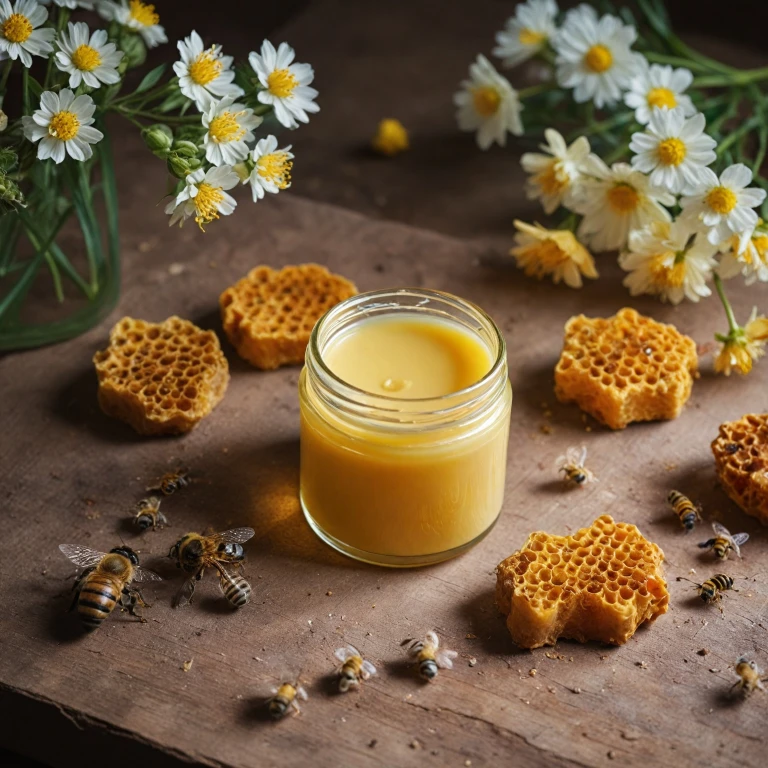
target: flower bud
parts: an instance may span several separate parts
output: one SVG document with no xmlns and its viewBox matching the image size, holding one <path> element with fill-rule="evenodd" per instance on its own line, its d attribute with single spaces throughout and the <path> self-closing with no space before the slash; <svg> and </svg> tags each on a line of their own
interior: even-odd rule
<svg viewBox="0 0 768 768">
<path fill-rule="evenodd" d="M 124 31 L 119 40 L 119 48 L 125 53 L 124 60 L 129 68 L 141 66 L 144 62 L 146 58 L 146 46 L 140 35 L 134 32 Z"/>
<path fill-rule="evenodd" d="M 171 130 L 167 125 L 161 124 L 156 124 L 145 129 L 142 134 L 146 145 L 153 152 L 165 158 L 168 151 L 170 150 L 173 143 L 173 134 Z"/>
<path fill-rule="evenodd" d="M 0 214 L 8 207 L 25 206 L 24 196 L 18 186 L 2 172 L 0 172 Z"/>
<path fill-rule="evenodd" d="M 247 183 L 250 177 L 250 169 L 246 162 L 239 162 L 233 166 L 233 170 L 243 184 Z"/>
<path fill-rule="evenodd" d="M 180 179 L 184 179 L 192 170 L 188 160 L 175 154 L 168 155 L 167 164 L 168 171 L 174 176 Z"/>
<path fill-rule="evenodd" d="M 3 132 L 7 128 L 8 122 L 8 117 L 4 111 L 0 108 L 0 132 Z"/>
<path fill-rule="evenodd" d="M 178 139 L 173 144 L 173 151 L 181 157 L 192 158 L 197 156 L 199 152 L 198 146 L 193 142 L 188 140 Z"/>
</svg>

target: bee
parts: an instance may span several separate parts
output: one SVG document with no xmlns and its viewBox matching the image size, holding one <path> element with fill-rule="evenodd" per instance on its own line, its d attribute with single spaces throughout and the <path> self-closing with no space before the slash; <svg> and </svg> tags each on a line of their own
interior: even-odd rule
<svg viewBox="0 0 768 768">
<path fill-rule="evenodd" d="M 367 680 L 372 676 L 376 674 L 376 668 L 371 662 L 364 660 L 358 650 L 350 645 L 336 649 L 335 656 L 342 664 L 338 669 L 339 683 L 339 691 L 346 692 L 352 688 L 358 688 L 361 681 Z"/>
<path fill-rule="evenodd" d="M 155 496 L 151 496 L 138 502 L 137 509 L 134 519 L 135 524 L 143 531 L 150 527 L 154 530 L 161 528 L 168 524 L 167 518 L 160 510 L 161 499 Z"/>
<path fill-rule="evenodd" d="M 201 579 L 206 568 L 213 567 L 218 571 L 220 578 L 220 585 L 225 596 L 233 606 L 240 607 L 247 602 L 251 592 L 250 584 L 241 576 L 230 575 L 225 569 L 223 564 L 242 566 L 245 556 L 242 544 L 254 536 L 255 531 L 248 526 L 206 536 L 192 532 L 186 534 L 173 545 L 169 551 L 168 557 L 175 560 L 178 567 L 190 575 L 182 586 L 174 599 L 174 607 L 181 607 L 191 602 L 197 582 Z"/>
<path fill-rule="evenodd" d="M 733 685 L 731 690 L 738 687 L 742 691 L 745 696 L 751 694 L 755 689 L 765 691 L 766 689 L 761 678 L 764 671 L 760 669 L 755 661 L 749 661 L 745 656 L 741 656 L 738 660 L 735 666 L 735 672 L 739 676 L 739 680 Z"/>
<path fill-rule="evenodd" d="M 692 531 L 696 523 L 701 521 L 701 507 L 694 504 L 688 497 L 676 490 L 673 490 L 668 493 L 667 499 L 668 503 L 676 515 L 687 532 Z"/>
<path fill-rule="evenodd" d="M 740 548 L 749 538 L 749 534 L 745 533 L 740 533 L 733 535 L 724 526 L 717 522 L 713 522 L 712 527 L 716 536 L 698 545 L 701 548 L 712 549 L 717 558 L 721 560 L 726 560 L 730 550 L 734 551 L 738 557 L 741 557 Z"/>
<path fill-rule="evenodd" d="M 140 568 L 138 556 L 132 549 L 126 546 L 117 547 L 105 553 L 77 545 L 61 544 L 59 550 L 74 563 L 84 569 L 76 579 L 73 588 L 75 592 L 70 611 L 76 607 L 81 621 L 86 629 L 94 630 L 107 618 L 119 602 L 122 609 L 143 622 L 146 622 L 136 611 L 137 605 L 148 607 L 139 590 L 131 582 L 160 581 L 161 577 L 152 571 L 144 568 Z"/>
<path fill-rule="evenodd" d="M 169 496 L 190 484 L 191 480 L 188 470 L 181 468 L 178 470 L 166 473 L 160 478 L 154 486 L 145 488 L 148 491 L 160 491 L 164 496 Z"/>
<path fill-rule="evenodd" d="M 707 604 L 716 604 L 721 613 L 724 613 L 719 603 L 723 596 L 724 592 L 731 590 L 736 592 L 740 591 L 733 587 L 734 581 L 732 577 L 724 574 L 717 574 L 700 584 L 684 577 L 678 577 L 678 580 L 691 581 L 699 591 L 700 598 Z"/>
<path fill-rule="evenodd" d="M 290 708 L 294 709 L 294 714 L 298 714 L 301 712 L 297 699 L 305 701 L 309 698 L 305 690 L 297 680 L 293 682 L 284 682 L 277 688 L 272 689 L 273 696 L 268 700 L 268 710 L 271 717 L 276 720 L 280 719 L 285 716 Z"/>
<path fill-rule="evenodd" d="M 558 467 L 558 472 L 564 472 L 564 482 L 580 486 L 582 486 L 588 483 L 597 481 L 597 479 L 591 471 L 584 466 L 587 455 L 587 450 L 586 446 L 579 447 L 570 446 L 566 452 L 566 454 L 557 458 L 556 463 Z"/>
<path fill-rule="evenodd" d="M 400 646 L 407 646 L 408 655 L 417 658 L 419 675 L 427 681 L 431 681 L 437 677 L 439 668 L 449 669 L 453 668 L 453 660 L 458 655 L 456 651 L 439 649 L 439 639 L 435 631 L 429 631 L 423 640 L 410 638 L 403 641 Z"/>
</svg>

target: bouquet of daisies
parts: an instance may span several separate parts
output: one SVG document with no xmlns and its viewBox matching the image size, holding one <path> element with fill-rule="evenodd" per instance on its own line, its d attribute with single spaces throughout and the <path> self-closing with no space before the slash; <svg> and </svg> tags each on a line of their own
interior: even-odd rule
<svg viewBox="0 0 768 768">
<path fill-rule="evenodd" d="M 218 44 L 206 45 L 196 31 L 177 43 L 179 55 L 169 79 L 164 79 L 169 65 L 163 64 L 149 72 L 131 93 L 124 93 L 125 72 L 144 63 L 147 49 L 168 42 L 155 7 L 137 0 L 0 0 L 0 214 L 25 205 L 25 183 L 35 164 L 87 163 L 104 137 L 103 115 L 115 111 L 136 125 L 154 154 L 166 161 L 169 172 L 177 181 L 166 209 L 172 224 L 194 218 L 200 228 L 235 209 L 236 201 L 228 192 L 240 184 L 249 184 L 254 202 L 289 186 L 293 157 L 289 147 L 280 148 L 273 134 L 257 140 L 256 132 L 269 116 L 291 130 L 308 121 L 308 113 L 318 112 L 311 65 L 295 63 L 293 50 L 284 42 L 276 49 L 268 40 L 241 65 L 235 65 Z M 106 28 L 94 29 L 85 21 L 70 22 L 70 11 L 78 8 L 98 11 Z M 20 73 L 20 111 L 3 105 L 12 72 Z"/>
<path fill-rule="evenodd" d="M 603 15 L 585 3 L 561 15 L 554 0 L 526 0 L 497 35 L 493 53 L 507 69 L 526 63 L 527 76 L 538 81 L 519 91 L 480 54 L 454 99 L 460 129 L 475 132 L 480 149 L 506 144 L 508 135 L 542 141 L 539 152 L 527 152 L 521 156 L 529 198 L 539 200 L 545 213 L 561 218 L 553 230 L 516 220 L 516 243 L 511 253 L 527 274 L 581 287 L 583 277 L 598 278 L 593 252 L 618 251 L 619 264 L 627 273 L 624 283 L 632 295 L 651 294 L 675 304 L 710 297 L 712 284 L 725 309 L 729 329 L 716 337 L 721 346 L 715 362 L 716 371 L 748 373 L 768 340 L 768 320 L 755 312 L 741 325 L 736 321 L 722 281 L 740 276 L 749 284 L 768 281 L 768 181 L 759 175 L 768 144 L 768 99 L 759 84 L 768 80 L 768 69 L 738 70 L 695 52 L 673 33 L 662 0 L 637 0 L 634 12 L 602 3 Z M 551 125 L 552 115 L 557 113 L 557 128 Z"/>
</svg>

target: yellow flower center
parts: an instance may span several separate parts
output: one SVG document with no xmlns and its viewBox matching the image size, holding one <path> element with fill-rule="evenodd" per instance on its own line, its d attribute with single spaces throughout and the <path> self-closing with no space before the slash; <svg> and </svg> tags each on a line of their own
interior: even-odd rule
<svg viewBox="0 0 768 768">
<path fill-rule="evenodd" d="M 290 96 L 295 88 L 299 85 L 298 80 L 288 69 L 279 69 L 270 73 L 267 79 L 267 86 L 270 93 L 279 98 L 286 98 Z"/>
<path fill-rule="evenodd" d="M 519 33 L 518 39 L 521 44 L 527 46 L 533 46 L 538 45 L 548 38 L 544 33 L 527 28 L 522 28 Z"/>
<path fill-rule="evenodd" d="M 223 63 L 217 58 L 213 48 L 200 54 L 189 66 L 189 76 L 198 85 L 205 86 L 217 78 L 223 70 Z"/>
<path fill-rule="evenodd" d="M 722 215 L 730 213 L 736 206 L 738 201 L 737 197 L 733 191 L 723 186 L 718 186 L 710 190 L 706 196 L 705 201 L 708 206 L 715 212 Z"/>
<path fill-rule="evenodd" d="M 150 27 L 158 24 L 160 20 L 159 16 L 155 11 L 155 6 L 143 3 L 138 0 L 130 0 L 129 6 L 130 10 L 130 17 L 143 26 Z"/>
<path fill-rule="evenodd" d="M 676 166 L 680 165 L 686 157 L 687 149 L 683 141 L 677 138 L 669 138 L 661 141 L 658 145 L 657 152 L 660 162 L 665 165 Z"/>
<path fill-rule="evenodd" d="M 33 26 L 27 17 L 18 13 L 12 13 L 0 27 L 0 31 L 5 39 L 12 43 L 23 43 L 29 38 L 33 31 Z"/>
<path fill-rule="evenodd" d="M 753 245 L 761 260 L 765 261 L 768 254 L 768 235 L 762 234 L 752 239 Z M 750 260 L 751 262 L 751 255 Z"/>
<path fill-rule="evenodd" d="M 245 113 L 242 112 L 236 113 L 225 111 L 210 121 L 208 130 L 211 138 L 214 142 L 221 143 L 226 143 L 241 140 L 247 131 L 239 126 L 237 118 Z"/>
<path fill-rule="evenodd" d="M 53 115 L 49 123 L 48 130 L 49 135 L 62 141 L 68 141 L 77 136 L 79 130 L 80 124 L 78 117 L 74 113 L 67 111 L 62 111 Z"/>
<path fill-rule="evenodd" d="M 557 166 L 559 162 L 557 159 L 550 161 L 544 170 L 532 177 L 531 181 L 540 187 L 541 191 L 546 195 L 557 195 L 569 186 L 569 180 L 567 176 L 559 177 L 557 171 Z"/>
<path fill-rule="evenodd" d="M 76 68 L 82 71 L 86 71 L 90 72 L 100 66 L 102 61 L 99 52 L 90 46 L 86 45 L 80 45 L 72 55 L 72 61 Z"/>
<path fill-rule="evenodd" d="M 674 108 L 677 104 L 677 103 L 674 93 L 669 89 L 662 87 L 657 87 L 650 90 L 647 95 L 648 106 L 662 108 Z"/>
<path fill-rule="evenodd" d="M 600 44 L 596 44 L 589 49 L 584 57 L 584 62 L 588 69 L 595 73 L 602 73 L 610 69 L 613 63 L 613 57 L 611 51 L 605 46 Z"/>
<path fill-rule="evenodd" d="M 639 203 L 640 197 L 637 191 L 631 186 L 625 183 L 619 183 L 614 186 L 608 191 L 607 196 L 609 203 L 614 210 L 621 214 L 626 214 L 635 210 Z"/>
<path fill-rule="evenodd" d="M 649 271 L 656 286 L 663 287 L 674 287 L 678 288 L 684 286 L 686 275 L 686 267 L 685 260 L 675 261 L 672 266 L 669 266 L 670 257 L 674 257 L 673 253 L 668 252 L 658 254 L 651 259 L 649 266 Z"/>
<path fill-rule="evenodd" d="M 384 119 L 380 123 L 376 134 L 373 139 L 372 144 L 377 151 L 383 154 L 391 156 L 395 155 L 409 148 L 409 139 L 407 131 L 400 121 L 393 119 Z"/>
<path fill-rule="evenodd" d="M 481 86 L 473 90 L 473 104 L 477 113 L 484 117 L 489 117 L 497 112 L 501 101 L 501 97 L 497 90 L 489 86 Z"/>
<path fill-rule="evenodd" d="M 290 186 L 291 172 L 293 163 L 288 157 L 286 152 L 277 151 L 260 157 L 256 163 L 257 169 L 260 176 L 275 184 L 280 189 L 285 189 Z"/>
<path fill-rule="evenodd" d="M 198 191 L 194 201 L 196 212 L 195 221 L 203 232 L 205 225 L 219 218 L 218 205 L 224 198 L 223 190 L 219 187 L 215 187 L 205 182 L 198 185 Z"/>
</svg>

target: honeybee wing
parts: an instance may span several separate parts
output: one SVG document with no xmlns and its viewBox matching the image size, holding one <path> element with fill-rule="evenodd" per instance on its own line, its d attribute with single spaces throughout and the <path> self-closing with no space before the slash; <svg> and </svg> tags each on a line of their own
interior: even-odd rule
<svg viewBox="0 0 768 768">
<path fill-rule="evenodd" d="M 456 651 L 448 650 L 441 650 L 436 654 L 435 659 L 438 666 L 442 668 L 449 669 L 453 668 L 453 659 L 457 657 L 458 653 Z"/>
<path fill-rule="evenodd" d="M 587 455 L 587 450 L 586 446 L 572 446 L 567 449 L 565 457 L 568 464 L 583 465 Z"/>
<path fill-rule="evenodd" d="M 175 596 L 173 600 L 173 607 L 177 608 L 182 607 L 190 603 L 197 583 L 194 575 L 184 582 Z"/>
<path fill-rule="evenodd" d="M 732 539 L 731 535 L 728 529 L 724 526 L 718 522 L 714 521 L 712 524 L 712 528 L 715 533 L 719 536 L 721 536 L 730 540 Z"/>
<path fill-rule="evenodd" d="M 427 643 L 431 644 L 436 650 L 439 646 L 439 638 L 434 631 L 428 631 L 425 638 Z"/>
<path fill-rule="evenodd" d="M 277 695 L 279 689 L 277 687 L 273 686 L 270 688 L 270 692 L 272 695 L 273 696 Z"/>
<path fill-rule="evenodd" d="M 375 675 L 377 672 L 376 668 L 369 660 L 364 660 L 362 663 L 362 673 L 365 678 Z"/>
<path fill-rule="evenodd" d="M 297 697 L 305 701 L 308 699 L 308 695 L 306 691 L 302 686 L 298 686 L 296 689 L 296 693 Z"/>
<path fill-rule="evenodd" d="M 107 553 L 101 552 L 90 548 L 77 545 L 61 544 L 59 547 L 60 551 L 75 564 L 82 568 L 87 568 L 96 565 Z"/>
<path fill-rule="evenodd" d="M 745 533 L 739 533 L 731 536 L 731 543 L 734 550 L 737 556 L 741 557 L 740 550 L 740 545 L 744 544 L 749 538 L 749 534 Z"/>
<path fill-rule="evenodd" d="M 244 543 L 251 539 L 255 534 L 254 528 L 246 527 L 242 527 L 214 534 L 210 538 L 222 541 L 240 543 Z"/>
<path fill-rule="evenodd" d="M 159 581 L 163 580 L 161 576 L 149 569 L 138 566 L 134 568 L 133 575 L 133 581 L 140 582 Z"/>
<path fill-rule="evenodd" d="M 352 645 L 348 645 L 335 650 L 334 654 L 337 659 L 343 663 L 347 661 L 351 657 L 360 655 L 356 649 Z"/>
</svg>

